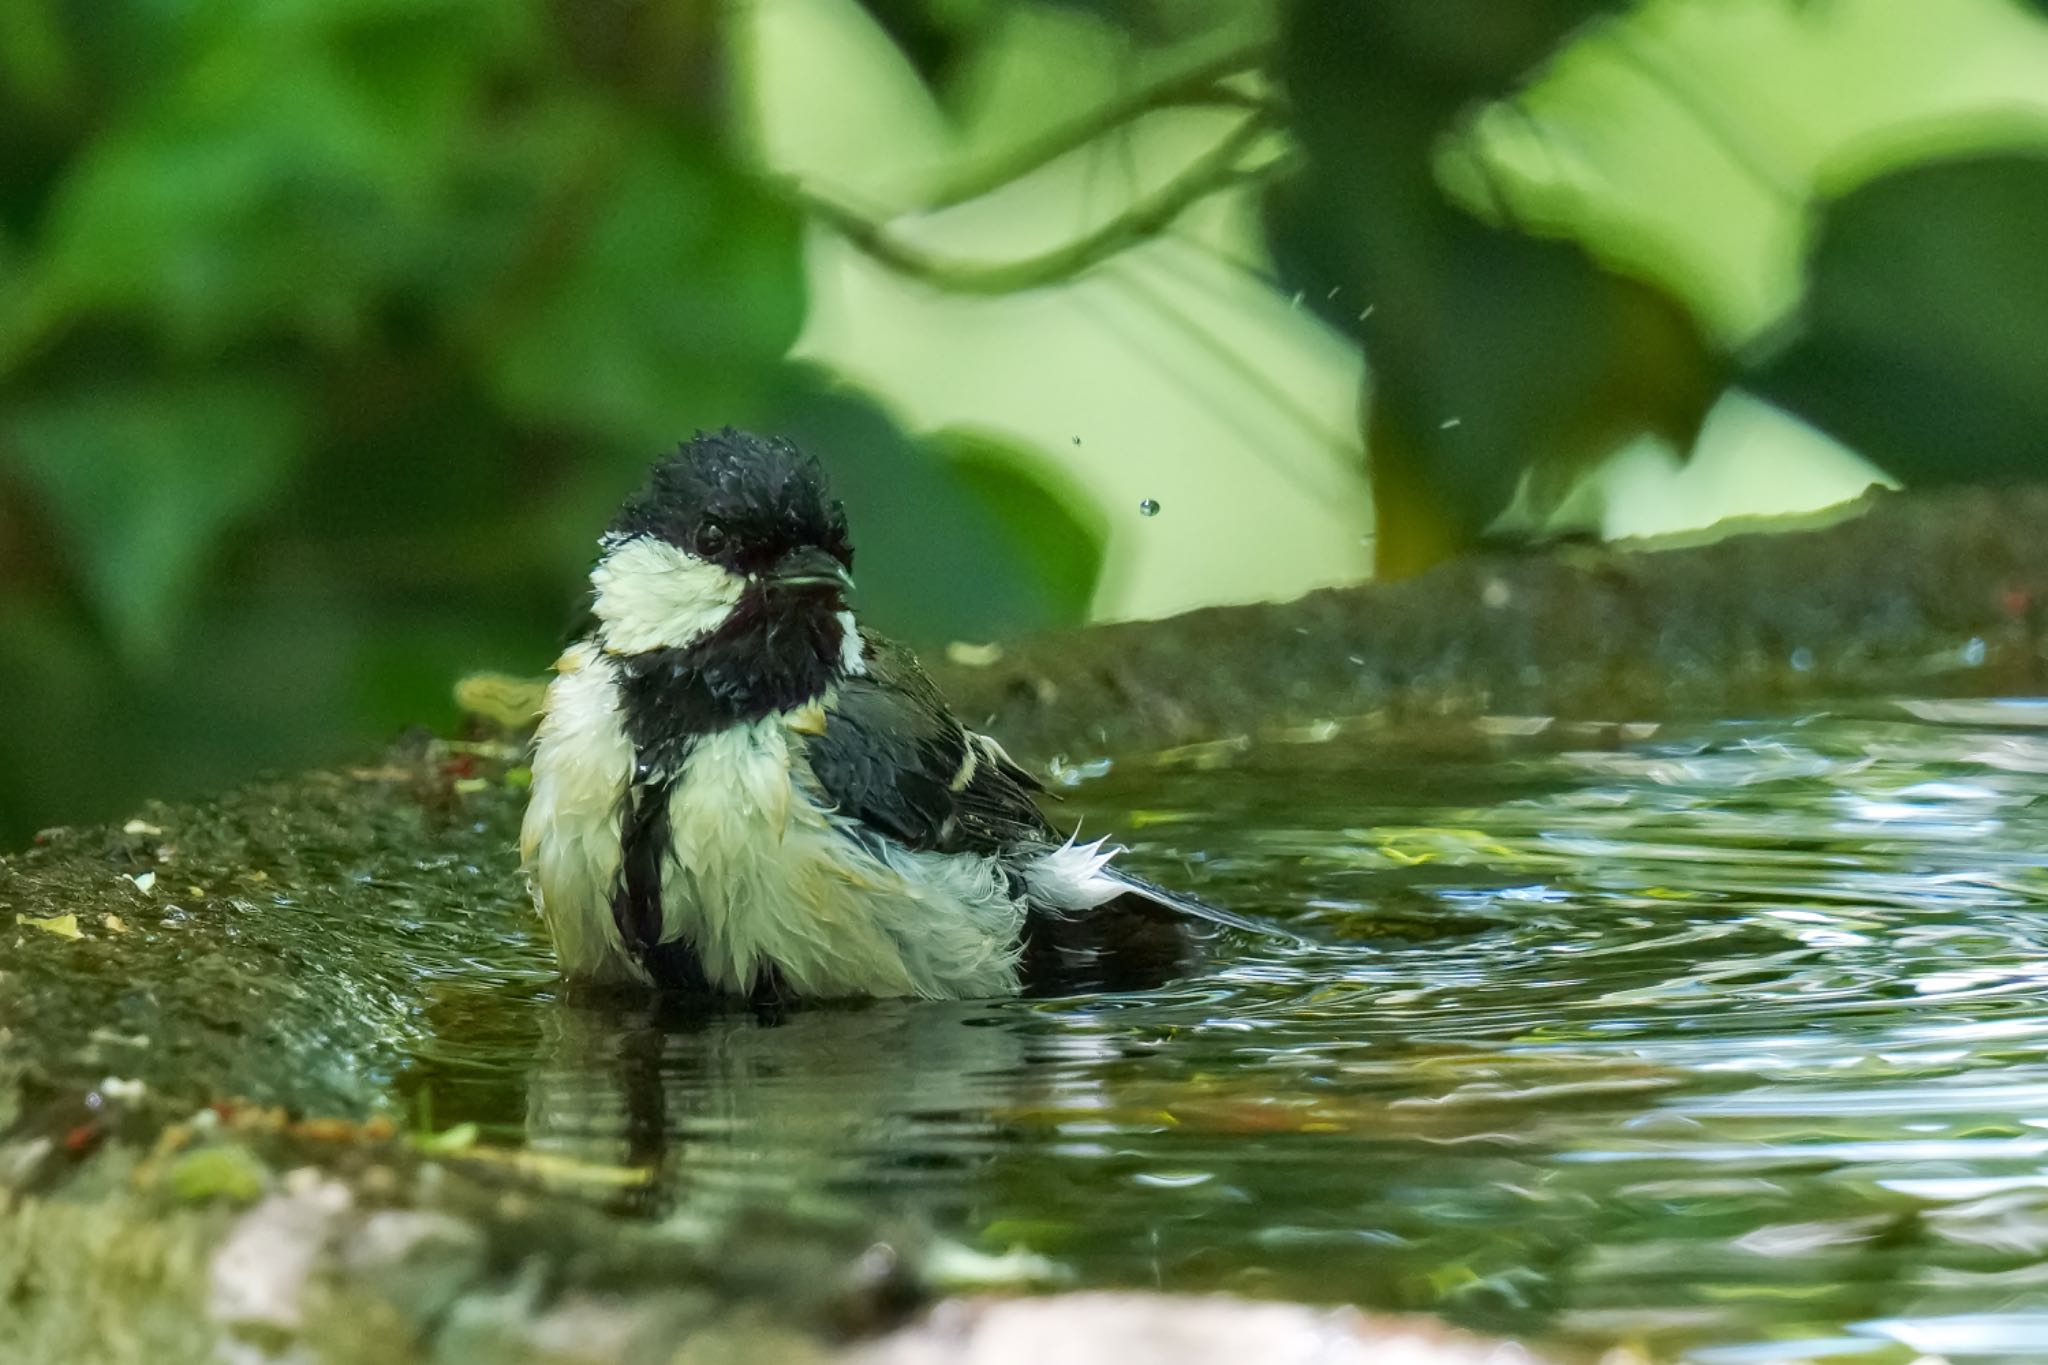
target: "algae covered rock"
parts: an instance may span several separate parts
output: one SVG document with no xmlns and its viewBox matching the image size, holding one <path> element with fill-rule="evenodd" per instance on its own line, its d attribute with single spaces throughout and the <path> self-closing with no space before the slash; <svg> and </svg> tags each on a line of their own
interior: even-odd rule
<svg viewBox="0 0 2048 1365">
<path fill-rule="evenodd" d="M 522 792 L 502 781 L 510 751 L 473 752 L 440 745 L 412 745 L 378 766 L 259 783 L 207 802 L 152 806 L 118 829 L 45 831 L 33 849 L 0 860 L 0 1119 L 117 1081 L 180 1113 L 210 1101 L 237 1099 L 338 1116 L 362 1117 L 389 1093 L 392 1076 L 448 996 L 553 975 L 519 878 L 513 842 Z"/>
</svg>

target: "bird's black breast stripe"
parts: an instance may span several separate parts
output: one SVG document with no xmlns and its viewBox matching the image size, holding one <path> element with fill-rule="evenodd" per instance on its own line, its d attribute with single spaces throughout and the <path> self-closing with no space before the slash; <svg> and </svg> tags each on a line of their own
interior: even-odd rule
<svg viewBox="0 0 2048 1365">
<path fill-rule="evenodd" d="M 612 900 L 613 917 L 629 950 L 642 959 L 657 944 L 662 924 L 662 872 L 673 856 L 673 829 L 668 809 L 677 779 L 669 779 L 628 788 L 621 823 L 621 865 Z"/>
</svg>

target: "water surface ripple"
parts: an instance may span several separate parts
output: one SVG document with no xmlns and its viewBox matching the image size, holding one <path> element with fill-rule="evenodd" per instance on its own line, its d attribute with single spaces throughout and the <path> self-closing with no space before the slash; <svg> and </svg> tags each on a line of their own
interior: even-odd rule
<svg viewBox="0 0 2048 1365">
<path fill-rule="evenodd" d="M 1217 763 L 1125 764 L 1070 791 L 1063 818 L 1126 834 L 1136 868 L 1315 935 L 1313 949 L 1226 936 L 1198 975 L 1150 994 L 961 1005 L 887 1004 L 687 1020 L 563 1003 L 522 977 L 453 985 L 403 1083 L 441 1117 L 578 1161 L 651 1165 L 645 1215 L 909 1220 L 994 1252 L 1028 1248 L 1071 1283 L 1233 1291 L 1429 1310 L 1490 1329 L 1646 1344 L 1657 1357 L 1715 1363 L 2048 1360 L 2048 740 L 2048 705 L 1930 701 L 1867 706 L 1810 717 L 1619 727 L 1497 721 L 1444 733 L 1268 746 Z"/>
</svg>

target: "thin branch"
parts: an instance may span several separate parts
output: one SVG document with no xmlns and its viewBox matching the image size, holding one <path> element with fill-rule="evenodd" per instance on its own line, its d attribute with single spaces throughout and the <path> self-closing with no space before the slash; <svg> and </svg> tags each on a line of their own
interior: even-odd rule
<svg viewBox="0 0 2048 1365">
<path fill-rule="evenodd" d="M 1279 159 L 1248 169 L 1238 163 L 1273 128 L 1267 114 L 1250 115 L 1173 180 L 1100 227 L 1047 252 L 1013 261 L 977 262 L 945 258 L 903 241 L 882 222 L 793 184 L 785 186 L 799 206 L 835 230 L 866 255 L 889 268 L 949 292 L 976 295 L 1008 295 L 1064 281 L 1167 229 L 1187 208 L 1216 193 L 1270 174 Z"/>
<path fill-rule="evenodd" d="M 1222 82 L 1260 67 L 1271 54 L 1270 44 L 1262 43 L 1232 49 L 1156 83 L 1125 92 L 1090 110 L 1086 117 L 1058 128 L 965 170 L 937 189 L 924 206 L 928 212 L 955 206 L 997 190 L 1121 127 L 1154 112 L 1171 107 L 1228 104 L 1266 109 L 1271 105 L 1263 97 L 1236 90 Z"/>
</svg>

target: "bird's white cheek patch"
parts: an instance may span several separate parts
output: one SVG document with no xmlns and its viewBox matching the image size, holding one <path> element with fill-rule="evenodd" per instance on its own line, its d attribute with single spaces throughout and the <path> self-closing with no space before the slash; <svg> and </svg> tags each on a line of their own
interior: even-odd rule
<svg viewBox="0 0 2048 1365">
<path fill-rule="evenodd" d="M 626 655 L 652 649 L 686 647 L 722 626 L 741 597 L 745 584 L 740 576 L 654 537 L 638 536 L 611 542 L 590 578 L 596 590 L 595 607 L 607 652 Z"/>
</svg>

